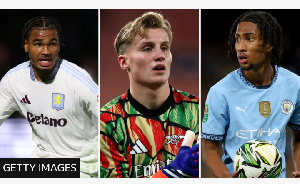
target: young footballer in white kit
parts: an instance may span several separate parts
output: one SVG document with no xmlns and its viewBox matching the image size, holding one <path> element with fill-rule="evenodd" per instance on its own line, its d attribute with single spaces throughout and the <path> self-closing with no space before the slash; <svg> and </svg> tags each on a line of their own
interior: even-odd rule
<svg viewBox="0 0 300 184">
<path fill-rule="evenodd" d="M 98 87 L 87 72 L 78 66 L 59 57 L 60 48 L 63 44 L 61 27 L 57 21 L 51 18 L 45 17 L 36 17 L 27 22 L 23 28 L 22 37 L 22 44 L 30 60 L 21 64 L 11 69 L 2 79 L 0 85 L 0 126 L 13 112 L 18 111 L 27 118 L 32 129 L 33 135 L 33 140 L 37 145 L 31 156 L 35 158 L 80 158 L 80 177 L 98 177 L 98 156 L 97 152 L 98 138 L 98 109 L 97 101 Z"/>
</svg>

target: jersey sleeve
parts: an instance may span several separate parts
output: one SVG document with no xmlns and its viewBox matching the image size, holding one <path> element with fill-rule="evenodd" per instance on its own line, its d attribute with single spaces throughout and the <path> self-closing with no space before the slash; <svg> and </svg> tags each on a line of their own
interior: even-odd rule
<svg viewBox="0 0 300 184">
<path fill-rule="evenodd" d="M 197 141 L 199 137 L 199 123 L 200 119 L 199 114 L 199 104 L 195 104 L 197 105 L 193 105 L 194 109 L 192 109 L 192 113 L 194 114 L 193 120 L 191 124 L 191 129 L 195 134 L 195 138 L 194 145 L 198 144 L 197 143 Z"/>
<path fill-rule="evenodd" d="M 296 102 L 294 111 L 288 124 L 288 125 L 291 129 L 300 130 L 300 89 L 298 92 L 297 100 Z"/>
<path fill-rule="evenodd" d="M 93 122 L 93 126 L 98 127 L 99 110 L 98 105 L 98 86 L 93 80 L 89 74 L 84 70 L 82 70 L 82 74 L 84 74 L 84 77 L 82 77 L 82 81 L 77 83 L 78 86 L 75 87 L 76 94 L 76 98 L 74 99 L 77 99 L 81 109 L 82 109 L 87 117 Z M 70 89 L 74 89 L 75 81 L 73 81 L 71 77 L 69 83 L 71 84 Z"/>
<path fill-rule="evenodd" d="M 126 146 L 124 145 L 125 139 L 125 134 L 126 130 L 125 129 L 123 120 L 120 116 L 109 111 L 105 111 L 100 113 L 100 167 L 100 178 L 129 178 L 129 168 L 130 168 L 128 160 L 126 155 L 130 153 L 126 153 Z"/>
<path fill-rule="evenodd" d="M 228 107 L 226 98 L 224 94 L 222 94 L 221 90 L 217 90 L 220 88 L 212 87 L 208 93 L 205 105 L 205 109 L 202 124 L 202 133 L 201 138 L 215 141 L 219 141 L 223 140 L 225 132 L 225 130 L 229 123 L 229 118 Z"/>
<path fill-rule="evenodd" d="M 92 93 L 89 94 L 91 95 L 86 95 L 89 93 L 86 93 L 85 96 L 83 96 L 81 105 L 83 109 L 87 115 L 91 120 L 94 124 L 98 124 L 98 119 L 99 115 L 98 110 L 98 94 Z"/>
<path fill-rule="evenodd" d="M 0 125 L 11 115 L 16 111 L 18 111 L 18 106 L 13 97 L 11 94 L 9 87 L 10 88 L 8 77 L 6 77 L 2 79 L 0 83 Z"/>
</svg>

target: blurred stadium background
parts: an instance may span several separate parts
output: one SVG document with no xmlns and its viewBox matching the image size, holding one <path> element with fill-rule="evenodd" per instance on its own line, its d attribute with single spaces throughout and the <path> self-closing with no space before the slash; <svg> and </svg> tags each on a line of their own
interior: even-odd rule
<svg viewBox="0 0 300 184">
<path fill-rule="evenodd" d="M 99 51 L 98 46 L 98 9 L 80 10 L 76 10 L 70 9 L 66 10 L 60 9 L 49 9 L 45 10 L 41 9 L 29 9 L 25 10 L 17 9 L 0 9 L 0 80 L 4 75 L 10 69 L 21 63 L 26 61 L 24 51 L 21 47 L 22 29 L 27 21 L 37 16 L 48 16 L 57 20 L 60 24 L 62 28 L 64 40 L 67 47 L 61 48 L 60 56 L 65 59 L 76 64 L 85 69 L 90 74 L 94 81 L 98 84 L 98 55 Z M 18 113 L 15 113 L 0 126 L 0 158 L 16 158 L 20 157 L 24 158 L 29 157 L 35 145 L 32 141 L 31 135 L 32 135 L 30 126 L 26 119 Z"/>
<path fill-rule="evenodd" d="M 116 97 L 125 93 L 129 87 L 128 73 L 120 68 L 113 44 L 116 36 L 120 30 L 125 24 L 146 12 L 151 11 L 160 12 L 170 22 L 173 34 L 173 39 L 171 49 L 173 60 L 171 70 L 171 75 L 169 81 L 170 84 L 177 89 L 199 96 L 199 10 L 188 9 L 182 10 L 178 9 L 174 10 L 170 9 L 166 10 L 156 9 L 128 9 L 124 10 L 118 9 L 113 10 L 105 9 L 101 9 L 100 12 L 100 100 L 100 107 L 101 107 Z"/>
<path fill-rule="evenodd" d="M 232 71 L 239 67 L 238 62 L 235 56 L 228 57 L 227 54 L 228 47 L 227 43 L 230 29 L 235 19 L 247 10 L 229 9 L 220 9 L 216 10 L 212 9 L 202 9 L 201 12 L 201 114 L 201 120 L 203 116 L 205 100 L 210 87 L 212 86 Z M 300 10 L 285 9 L 287 10 L 273 9 L 275 10 L 270 9 L 266 10 L 262 10 L 270 13 L 277 18 L 277 20 L 282 27 L 283 35 L 283 46 L 284 50 L 281 61 L 281 66 L 299 75 L 300 73 L 300 46 L 299 42 L 300 40 L 298 26 L 296 21 L 300 14 Z M 291 145 L 291 135 L 288 128 L 287 135 L 286 158 L 287 166 L 286 177 L 291 178 L 294 168 L 292 160 Z M 201 178 L 214 177 L 202 162 L 201 173 Z"/>
</svg>

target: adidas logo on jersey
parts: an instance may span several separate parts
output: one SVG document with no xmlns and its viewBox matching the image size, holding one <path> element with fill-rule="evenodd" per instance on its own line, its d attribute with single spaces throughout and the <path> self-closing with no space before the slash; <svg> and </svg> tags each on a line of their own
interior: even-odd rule
<svg viewBox="0 0 300 184">
<path fill-rule="evenodd" d="M 26 94 L 24 98 L 21 98 L 23 99 L 19 102 L 26 104 L 31 104 L 31 103 L 28 98 Z"/>
<path fill-rule="evenodd" d="M 146 153 L 148 152 L 147 148 L 146 148 L 144 144 L 143 146 L 143 143 L 138 139 L 130 152 L 131 155 L 137 154 Z"/>
</svg>

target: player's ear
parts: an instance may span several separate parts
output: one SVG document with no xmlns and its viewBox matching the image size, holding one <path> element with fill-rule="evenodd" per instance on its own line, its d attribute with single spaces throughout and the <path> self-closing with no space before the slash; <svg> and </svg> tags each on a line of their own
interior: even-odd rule
<svg viewBox="0 0 300 184">
<path fill-rule="evenodd" d="M 126 70 L 128 70 L 128 66 L 126 54 L 122 54 L 124 55 L 119 55 L 118 59 L 121 69 Z"/>
<path fill-rule="evenodd" d="M 269 44 L 267 44 L 267 50 L 268 52 L 272 51 L 273 47 L 273 45 Z"/>
<path fill-rule="evenodd" d="M 27 40 L 25 40 L 24 45 L 24 49 L 27 54 L 28 51 L 28 44 Z"/>
</svg>

